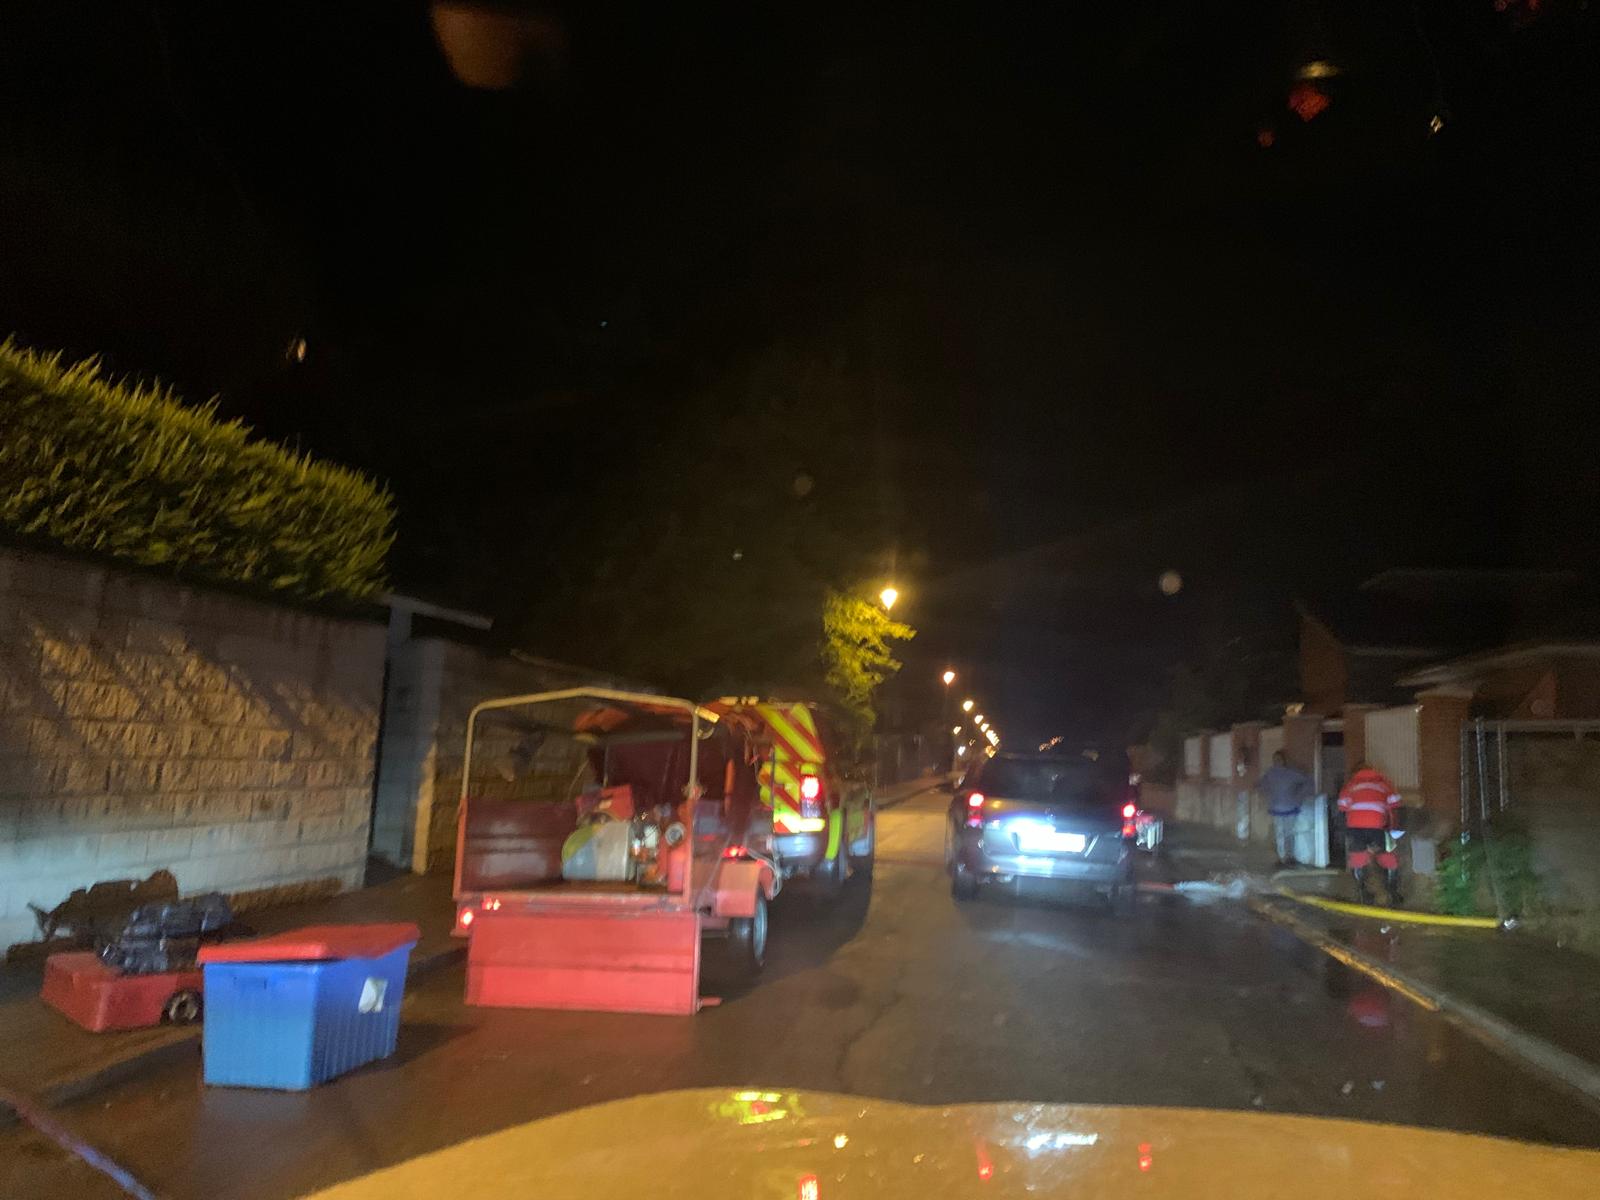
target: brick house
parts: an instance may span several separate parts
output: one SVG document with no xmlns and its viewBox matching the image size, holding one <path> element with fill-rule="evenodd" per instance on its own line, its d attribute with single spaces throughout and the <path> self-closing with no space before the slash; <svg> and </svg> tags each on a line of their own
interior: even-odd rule
<svg viewBox="0 0 1600 1200">
<path fill-rule="evenodd" d="M 1385 571 L 1348 593 L 1298 602 L 1301 701 L 1291 704 L 1277 727 L 1251 722 L 1188 737 L 1178 792 L 1179 817 L 1247 830 L 1250 837 L 1265 837 L 1267 823 L 1251 790 L 1260 768 L 1280 748 L 1293 764 L 1313 774 L 1319 789 L 1332 795 L 1356 762 L 1369 761 L 1391 776 L 1430 837 L 1444 836 L 1463 819 L 1463 726 L 1471 717 L 1541 723 L 1546 731 L 1555 721 L 1600 721 L 1600 628 L 1593 594 L 1575 574 L 1563 572 L 1433 570 Z M 1567 760 L 1590 755 L 1587 749 L 1512 748 L 1507 756 L 1540 754 L 1544 776 L 1558 775 L 1585 795 L 1570 802 L 1588 816 L 1591 775 L 1600 787 L 1600 743 L 1593 743 L 1594 770 Z M 1517 797 L 1525 806 L 1537 793 L 1524 786 Z M 1600 847 L 1600 825 L 1592 842 Z"/>
<path fill-rule="evenodd" d="M 1509 672 L 1520 671 L 1530 687 L 1565 662 L 1573 699 L 1585 694 L 1600 703 L 1600 680 L 1585 684 L 1582 650 L 1543 644 L 1537 639 L 1543 631 L 1582 625 L 1572 614 L 1582 611 L 1590 597 L 1576 574 L 1550 571 L 1393 569 L 1370 578 L 1351 592 L 1298 601 L 1300 693 L 1305 710 L 1335 716 L 1350 704 L 1389 704 L 1403 701 L 1419 688 L 1460 685 L 1497 676 L 1492 691 L 1516 690 L 1519 685 Z M 1532 658 L 1496 659 L 1510 645 L 1531 641 Z M 1445 663 L 1459 663 L 1459 669 L 1440 670 Z"/>
<path fill-rule="evenodd" d="M 1400 676 L 1398 686 L 1414 689 L 1452 687 L 1471 693 L 1471 715 L 1496 720 L 1600 720 L 1600 640 L 1540 641 L 1497 647 L 1430 664 Z"/>
</svg>

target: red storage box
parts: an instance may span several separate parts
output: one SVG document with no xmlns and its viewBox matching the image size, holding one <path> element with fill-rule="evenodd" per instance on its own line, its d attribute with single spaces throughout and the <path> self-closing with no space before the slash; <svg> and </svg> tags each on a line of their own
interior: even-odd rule
<svg viewBox="0 0 1600 1200">
<path fill-rule="evenodd" d="M 144 1028 L 160 1024 L 164 1019 L 184 1024 L 199 1017 L 203 978 L 200 968 L 185 971 L 140 975 L 125 974 L 104 965 L 92 951 L 51 955 L 46 961 L 41 999 L 78 1025 L 95 1032 Z"/>
</svg>

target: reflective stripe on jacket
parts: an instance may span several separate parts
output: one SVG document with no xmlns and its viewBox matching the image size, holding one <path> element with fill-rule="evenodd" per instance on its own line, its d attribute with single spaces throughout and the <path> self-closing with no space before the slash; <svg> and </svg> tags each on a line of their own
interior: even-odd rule
<svg viewBox="0 0 1600 1200">
<path fill-rule="evenodd" d="M 1357 772 L 1347 781 L 1338 798 L 1338 810 L 1345 815 L 1347 827 L 1361 829 L 1384 829 L 1390 827 L 1393 812 L 1400 807 L 1401 799 L 1393 783 L 1379 771 L 1369 768 Z"/>
</svg>

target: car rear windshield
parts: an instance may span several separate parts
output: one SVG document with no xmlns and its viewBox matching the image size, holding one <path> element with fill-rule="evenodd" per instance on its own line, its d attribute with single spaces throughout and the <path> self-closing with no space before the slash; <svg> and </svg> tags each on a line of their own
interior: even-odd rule
<svg viewBox="0 0 1600 1200">
<path fill-rule="evenodd" d="M 1090 763 L 1037 760 L 994 759 L 984 766 L 977 786 L 985 792 L 999 798 L 1036 801 L 1079 807 L 1100 807 L 1115 804 L 1115 781 L 1105 769 Z"/>
</svg>

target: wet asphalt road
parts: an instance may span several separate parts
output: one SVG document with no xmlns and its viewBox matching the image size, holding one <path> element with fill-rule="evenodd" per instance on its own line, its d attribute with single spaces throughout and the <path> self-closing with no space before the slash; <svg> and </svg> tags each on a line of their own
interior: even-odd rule
<svg viewBox="0 0 1600 1200">
<path fill-rule="evenodd" d="M 196 1057 L 65 1110 L 74 1127 L 162 1195 L 175 1198 L 287 1197 L 474 1136 L 574 1107 L 645 1092 L 703 1086 L 822 1090 L 925 1103 L 996 1100 L 1064 1101 L 1250 1109 L 1422 1125 L 1600 1147 L 1600 1116 L 1456 1030 L 1230 903 L 1202 906 L 1146 895 L 1133 916 L 1119 919 L 1093 899 L 1068 896 L 991 897 L 958 907 L 941 870 L 944 793 L 928 793 L 882 816 L 877 879 L 852 883 L 839 907 L 823 912 L 788 895 L 775 911 L 768 969 L 758 985 L 691 1019 L 466 1009 L 459 968 L 424 978 L 410 991 L 397 1057 L 301 1096 L 201 1088 Z M 35 1138 L 13 1130 L 0 1132 L 0 1196 L 83 1198 L 117 1194 Z"/>
</svg>

